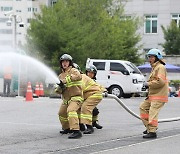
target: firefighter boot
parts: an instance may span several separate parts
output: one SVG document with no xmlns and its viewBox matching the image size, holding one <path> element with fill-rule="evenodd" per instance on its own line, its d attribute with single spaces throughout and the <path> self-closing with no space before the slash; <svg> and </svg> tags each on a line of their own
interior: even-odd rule
<svg viewBox="0 0 180 154">
<path fill-rule="evenodd" d="M 82 132 L 81 134 L 80 130 L 73 130 L 73 133 L 67 137 L 70 139 L 77 139 L 82 137 Z"/>
<path fill-rule="evenodd" d="M 150 139 L 153 138 L 157 138 L 157 134 L 154 132 L 151 132 L 147 133 L 147 134 L 142 137 L 144 138 Z"/>
<path fill-rule="evenodd" d="M 148 134 L 148 131 L 146 130 L 142 132 L 144 133 L 142 134 Z"/>
<path fill-rule="evenodd" d="M 92 125 L 92 126 L 97 128 L 98 129 L 102 129 L 104 127 L 100 125 L 96 122 L 98 121 L 94 121 Z"/>
<path fill-rule="evenodd" d="M 61 131 L 60 130 L 60 134 L 65 134 L 72 133 L 72 130 L 68 129 L 65 129 Z"/>
<path fill-rule="evenodd" d="M 84 132 L 84 134 L 92 134 L 94 131 L 93 127 L 91 126 L 93 125 L 86 125 L 87 128 Z"/>
<path fill-rule="evenodd" d="M 85 125 L 81 123 L 79 124 L 80 130 L 81 131 L 85 131 Z"/>
</svg>

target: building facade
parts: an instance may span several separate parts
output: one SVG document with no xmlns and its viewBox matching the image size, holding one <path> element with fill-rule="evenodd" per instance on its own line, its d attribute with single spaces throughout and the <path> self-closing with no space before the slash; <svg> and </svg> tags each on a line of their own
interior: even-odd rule
<svg viewBox="0 0 180 154">
<path fill-rule="evenodd" d="M 0 0 L 0 46 L 12 46 L 24 44 L 26 41 L 26 32 L 28 27 L 29 27 L 31 19 L 34 18 L 34 14 L 36 13 L 40 13 L 41 10 L 40 9 L 41 5 L 52 5 L 57 1 L 55 0 Z"/>
<path fill-rule="evenodd" d="M 143 45 L 143 49 L 139 52 L 144 55 L 149 49 L 153 48 L 157 48 L 161 50 L 163 50 L 161 44 L 164 43 L 164 36 L 161 28 L 162 24 L 165 27 L 169 26 L 171 21 L 174 20 L 179 26 L 180 22 L 180 0 L 124 0 L 125 10 L 125 14 L 128 16 L 135 16 L 133 15 L 140 17 L 141 20 L 142 18 L 142 23 L 140 28 L 138 32 L 141 34 L 142 38 L 141 44 Z"/>
<path fill-rule="evenodd" d="M 163 50 L 161 45 L 164 41 L 164 36 L 162 31 L 161 26 L 162 25 L 166 27 L 170 24 L 171 20 L 175 20 L 178 25 L 180 24 L 180 0 L 121 0 L 125 6 L 125 15 L 129 17 L 134 15 L 139 17 L 142 20 L 141 25 L 138 31 L 142 37 L 142 41 L 139 43 L 144 46 L 139 52 L 144 56 L 147 51 L 152 48 L 157 48 Z M 25 42 L 26 31 L 30 24 L 31 19 L 34 18 L 34 13 L 40 13 L 40 6 L 43 5 L 51 6 L 55 4 L 58 0 L 0 0 L 0 46 L 2 45 L 13 46 L 13 44 L 24 44 Z M 16 29 L 15 31 L 14 24 L 14 18 L 13 14 L 16 15 L 17 24 L 16 25 Z M 22 21 L 24 23 L 24 27 L 20 27 L 18 23 Z M 7 26 L 7 21 L 12 20 L 11 26 Z M 16 31 L 16 35 L 14 32 Z"/>
</svg>

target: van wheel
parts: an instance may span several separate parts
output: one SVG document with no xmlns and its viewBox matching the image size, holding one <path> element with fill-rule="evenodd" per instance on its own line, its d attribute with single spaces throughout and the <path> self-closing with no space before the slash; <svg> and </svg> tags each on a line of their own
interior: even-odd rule
<svg viewBox="0 0 180 154">
<path fill-rule="evenodd" d="M 119 86 L 112 86 L 109 91 L 109 93 L 114 95 L 120 98 L 121 96 L 122 98 L 123 92 L 123 91 L 121 87 Z"/>
</svg>

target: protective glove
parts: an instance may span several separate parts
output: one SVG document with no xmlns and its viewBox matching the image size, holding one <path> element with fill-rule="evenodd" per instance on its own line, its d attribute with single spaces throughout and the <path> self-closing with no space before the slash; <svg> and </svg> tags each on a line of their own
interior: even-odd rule
<svg viewBox="0 0 180 154">
<path fill-rule="evenodd" d="M 66 86 L 65 85 L 62 81 L 61 79 L 59 84 L 58 82 L 57 85 L 62 89 L 62 93 L 66 88 Z"/>
<path fill-rule="evenodd" d="M 148 89 L 149 87 L 148 82 L 144 82 L 143 85 L 144 88 Z"/>
<path fill-rule="evenodd" d="M 62 92 L 62 89 L 61 88 L 57 83 L 54 87 L 54 91 L 59 94 L 63 93 Z"/>
</svg>

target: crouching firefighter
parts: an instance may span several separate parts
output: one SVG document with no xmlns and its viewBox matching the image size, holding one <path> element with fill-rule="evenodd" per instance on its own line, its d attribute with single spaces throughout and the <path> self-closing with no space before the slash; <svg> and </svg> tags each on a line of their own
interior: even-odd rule
<svg viewBox="0 0 180 154">
<path fill-rule="evenodd" d="M 160 110 L 168 100 L 168 84 L 166 68 L 165 68 L 162 55 L 159 49 L 152 49 L 147 53 L 148 59 L 148 60 L 152 68 L 148 81 L 143 85 L 146 87 L 148 87 L 148 96 L 140 106 L 140 114 L 142 121 L 146 128 L 146 130 L 142 133 L 146 134 L 142 137 L 145 138 L 156 138 L 157 136 L 156 131 L 158 127 L 158 115 Z"/>
<path fill-rule="evenodd" d="M 93 111 L 95 107 L 99 104 L 102 99 L 102 92 L 99 85 L 92 79 L 85 74 L 82 74 L 82 83 L 83 95 L 84 101 L 81 107 L 80 116 L 80 122 L 81 124 L 85 124 L 87 128 L 83 133 L 86 134 L 92 134 L 94 132 L 93 125 Z M 74 63 L 74 67 L 75 67 L 80 69 L 78 65 Z M 100 113 L 97 111 L 96 111 L 97 112 L 96 114 Z M 100 125 L 99 126 L 100 128 Z"/>
<path fill-rule="evenodd" d="M 90 66 L 86 68 L 86 75 L 95 81 L 96 81 L 97 68 L 93 65 L 90 65 Z M 93 110 L 93 119 L 92 117 L 93 123 L 93 127 L 96 127 L 97 129 L 101 129 L 104 127 L 100 125 L 99 126 L 98 121 L 99 110 L 96 106 Z M 98 84 L 99 85 L 102 92 L 107 92 L 107 90 L 102 86 Z"/>
<path fill-rule="evenodd" d="M 65 54 L 61 56 L 59 62 L 60 62 L 60 66 L 62 71 L 59 76 L 60 82 L 56 88 L 55 91 L 60 94 L 62 94 L 62 97 L 63 101 L 61 105 L 58 113 L 60 122 L 62 126 L 63 131 L 60 131 L 61 134 L 65 134 L 72 133 L 68 138 L 70 139 L 74 139 L 82 137 L 82 134 L 79 127 L 79 119 L 77 111 L 80 109 L 83 101 L 82 84 L 82 77 L 80 73 L 77 69 L 72 67 L 73 65 L 72 58 L 70 55 L 66 54 Z"/>
</svg>

